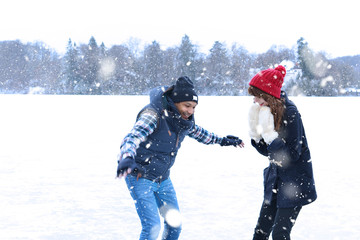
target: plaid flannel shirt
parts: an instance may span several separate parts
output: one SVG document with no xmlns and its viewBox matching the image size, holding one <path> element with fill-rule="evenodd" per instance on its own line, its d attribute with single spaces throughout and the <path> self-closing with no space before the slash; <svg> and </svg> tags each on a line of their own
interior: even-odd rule
<svg viewBox="0 0 360 240">
<path fill-rule="evenodd" d="M 130 132 L 130 133 L 126 135 L 121 144 L 120 149 L 120 153 L 119 160 L 129 157 L 135 158 L 136 150 L 139 146 L 141 142 L 145 141 L 148 136 L 153 133 L 156 128 L 158 123 L 157 120 L 157 116 L 152 112 L 146 111 L 140 115 L 134 126 Z M 220 144 L 222 137 L 217 136 L 216 134 L 212 133 L 197 125 L 193 125 L 195 126 L 189 131 L 188 136 L 196 140 L 201 143 L 206 144 Z"/>
</svg>

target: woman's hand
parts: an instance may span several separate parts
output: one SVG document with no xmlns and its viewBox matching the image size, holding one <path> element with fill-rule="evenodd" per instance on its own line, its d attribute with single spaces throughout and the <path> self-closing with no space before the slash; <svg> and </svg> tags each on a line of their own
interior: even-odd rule
<svg viewBox="0 0 360 240">
<path fill-rule="evenodd" d="M 249 112 L 248 120 L 249 122 L 249 134 L 251 138 L 252 139 L 254 139 L 257 143 L 262 139 L 261 134 L 259 131 L 259 115 L 260 105 L 255 103 L 250 107 Z"/>
<path fill-rule="evenodd" d="M 262 137 L 267 144 L 269 144 L 278 137 L 278 133 L 275 131 L 274 124 L 274 116 L 272 115 L 271 110 L 269 107 L 265 106 L 261 106 L 259 112 L 259 129 Z"/>
</svg>

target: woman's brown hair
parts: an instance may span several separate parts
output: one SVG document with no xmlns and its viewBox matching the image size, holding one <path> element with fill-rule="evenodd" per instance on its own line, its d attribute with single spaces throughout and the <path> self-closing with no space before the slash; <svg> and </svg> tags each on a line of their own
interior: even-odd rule
<svg viewBox="0 0 360 240">
<path fill-rule="evenodd" d="M 274 125 L 276 132 L 280 129 L 282 122 L 284 112 L 285 108 L 284 101 L 283 99 L 279 99 L 263 91 L 258 88 L 251 86 L 248 89 L 248 93 L 253 96 L 263 98 L 268 104 L 274 117 Z"/>
</svg>

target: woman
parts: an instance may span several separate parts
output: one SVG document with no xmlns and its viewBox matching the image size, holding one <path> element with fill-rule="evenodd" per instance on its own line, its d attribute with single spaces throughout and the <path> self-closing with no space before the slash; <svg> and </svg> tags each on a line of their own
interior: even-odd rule
<svg viewBox="0 0 360 240">
<path fill-rule="evenodd" d="M 310 152 L 300 114 L 293 102 L 289 100 L 285 92 L 281 90 L 286 72 L 285 68 L 280 65 L 273 69 L 264 70 L 258 73 L 251 79 L 248 91 L 250 95 L 254 96 L 254 104 L 250 107 L 249 118 L 250 133 L 252 146 L 261 154 L 269 158 L 270 163 L 268 167 L 264 169 L 264 198 L 257 224 L 254 233 L 253 240 L 264 240 L 269 238 L 271 231 L 273 240 L 289 240 L 291 230 L 302 207 L 316 200 L 317 196 L 315 188 Z"/>
</svg>

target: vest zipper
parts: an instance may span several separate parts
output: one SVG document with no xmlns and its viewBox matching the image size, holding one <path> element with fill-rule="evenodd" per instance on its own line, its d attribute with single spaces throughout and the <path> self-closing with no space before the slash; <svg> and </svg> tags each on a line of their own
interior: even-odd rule
<svg viewBox="0 0 360 240">
<path fill-rule="evenodd" d="M 179 141 L 180 131 L 179 134 L 178 133 L 175 147 L 177 148 L 179 143 Z"/>
</svg>

